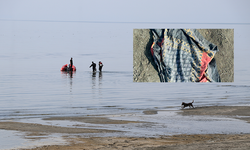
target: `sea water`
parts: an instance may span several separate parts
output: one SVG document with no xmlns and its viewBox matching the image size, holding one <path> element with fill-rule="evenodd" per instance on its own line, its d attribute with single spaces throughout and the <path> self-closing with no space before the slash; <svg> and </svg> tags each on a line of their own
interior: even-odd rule
<svg viewBox="0 0 250 150">
<path fill-rule="evenodd" d="M 109 29 L 107 24 L 98 25 L 94 24 L 89 28 L 84 28 L 78 24 L 65 23 L 60 25 L 53 23 L 19 22 L 20 27 L 14 22 L 1 22 L 2 26 L 7 27 L 1 29 L 0 69 L 1 67 L 0 80 L 0 120 L 7 120 L 41 118 L 57 116 L 105 115 L 135 113 L 141 113 L 145 110 L 168 110 L 179 111 L 181 102 L 191 102 L 193 99 L 195 107 L 224 105 L 229 106 L 241 105 L 246 106 L 250 106 L 250 68 L 247 62 L 250 53 L 247 47 L 247 43 L 249 39 L 246 32 L 241 27 L 237 26 L 235 30 L 235 50 L 234 83 L 133 83 L 133 59 L 132 61 L 133 52 L 132 41 L 133 25 L 126 26 L 122 25 L 113 25 L 114 28 Z M 77 72 L 69 73 L 59 71 L 62 66 L 69 63 L 70 57 L 73 57 L 74 64 L 77 68 Z M 104 65 L 102 72 L 93 73 L 89 67 L 92 61 L 98 62 L 100 59 Z M 12 25 L 12 27 L 6 25 Z"/>
<path fill-rule="evenodd" d="M 193 84 L 195 83 L 172 83 L 168 84 L 160 83 L 133 83 L 132 78 L 132 72 L 127 71 L 106 71 L 93 73 L 90 71 L 84 71 L 78 70 L 72 75 L 66 72 L 62 72 L 59 69 L 36 73 L 29 71 L 25 71 L 20 75 L 3 75 L 0 88 L 2 93 L 0 96 L 0 119 L 18 119 L 30 117 L 63 116 L 86 115 L 109 114 L 120 112 L 140 111 L 150 109 L 179 109 L 182 101 L 188 102 L 195 101 L 194 106 L 221 105 L 249 105 L 250 97 L 250 86 L 246 85 L 239 85 L 231 83 Z"/>
</svg>

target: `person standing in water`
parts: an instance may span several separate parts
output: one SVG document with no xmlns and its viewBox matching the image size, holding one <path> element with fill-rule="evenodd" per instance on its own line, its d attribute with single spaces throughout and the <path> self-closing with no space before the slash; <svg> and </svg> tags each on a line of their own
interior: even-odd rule
<svg viewBox="0 0 250 150">
<path fill-rule="evenodd" d="M 70 61 L 69 70 L 72 71 L 73 71 L 73 58 L 71 57 Z"/>
<path fill-rule="evenodd" d="M 103 65 L 101 61 L 99 61 L 99 70 L 101 73 Z"/>
<path fill-rule="evenodd" d="M 94 73 L 95 71 L 96 73 L 96 65 L 92 60 L 92 63 L 89 68 L 92 67 Z"/>
</svg>

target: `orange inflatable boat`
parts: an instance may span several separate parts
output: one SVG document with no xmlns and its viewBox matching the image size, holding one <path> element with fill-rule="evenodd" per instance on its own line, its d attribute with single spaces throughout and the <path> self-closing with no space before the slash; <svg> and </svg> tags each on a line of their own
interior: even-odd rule
<svg viewBox="0 0 250 150">
<path fill-rule="evenodd" d="M 69 66 L 67 64 L 66 64 L 62 66 L 61 71 L 72 71 L 76 71 L 76 68 L 73 64 L 72 69 L 73 70 L 70 70 L 70 66 L 69 68 L 70 64 Z"/>
</svg>

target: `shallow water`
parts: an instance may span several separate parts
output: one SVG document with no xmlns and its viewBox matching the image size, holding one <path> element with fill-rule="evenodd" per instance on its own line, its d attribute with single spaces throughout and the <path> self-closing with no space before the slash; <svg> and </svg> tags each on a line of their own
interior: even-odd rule
<svg viewBox="0 0 250 150">
<path fill-rule="evenodd" d="M 98 72 L 94 74 L 90 71 L 86 71 L 79 69 L 71 75 L 60 71 L 58 68 L 46 68 L 34 71 L 6 72 L 0 76 L 5 80 L 1 80 L 0 89 L 3 94 L 0 95 L 0 119 L 27 122 L 39 123 L 49 125 L 50 124 L 69 127 L 79 123 L 70 121 L 44 121 L 39 119 L 55 116 L 107 115 L 113 119 L 124 119 L 157 122 L 157 124 L 153 123 L 132 125 L 134 124 L 120 125 L 96 125 L 97 128 L 127 131 L 123 136 L 136 136 L 140 137 L 147 136 L 151 137 L 153 136 L 179 134 L 199 134 L 220 133 L 233 134 L 248 133 L 249 125 L 243 121 L 232 119 L 210 117 L 206 117 L 205 121 L 203 117 L 189 117 L 175 115 L 174 111 L 179 110 L 182 101 L 188 102 L 194 100 L 194 107 L 222 105 L 249 105 L 250 97 L 250 86 L 234 83 L 214 83 L 210 84 L 178 83 L 171 84 L 157 83 L 132 83 L 132 71 L 108 71 Z M 58 144 L 66 142 L 58 135 L 50 135 L 48 139 L 38 140 L 33 140 L 25 139 L 22 133 L 17 134 L 11 131 L 2 131 L 8 137 L 1 141 L 5 144 L 2 149 L 26 147 L 51 144 L 56 143 Z M 115 133 L 113 134 L 80 134 L 85 137 L 92 136 L 120 136 Z M 143 110 L 165 110 L 159 111 L 157 115 L 143 115 Z M 126 116 L 126 114 L 137 114 L 137 117 Z M 7 139 L 15 139 L 14 144 Z M 117 113 L 117 116 L 112 116 Z M 95 127 L 95 125 L 90 126 Z"/>
<path fill-rule="evenodd" d="M 237 85 L 230 83 L 199 84 L 187 83 L 166 84 L 158 83 L 132 83 L 132 72 L 120 71 L 103 71 L 102 73 L 98 72 L 94 74 L 89 71 L 77 71 L 72 75 L 55 70 L 48 73 L 35 74 L 31 72 L 25 72 L 21 75 L 11 77 L 8 75 L 2 77 L 6 80 L 1 81 L 1 90 L 4 94 L 0 94 L 0 119 L 17 119 L 33 117 L 64 116 L 84 115 L 103 114 L 111 114 L 115 111 L 120 113 L 133 112 L 139 112 L 146 109 L 173 109 L 178 110 L 182 101 L 188 102 L 193 100 L 195 101 L 194 105 L 197 106 L 220 105 L 249 105 L 250 97 L 250 86 L 246 85 Z"/>
<path fill-rule="evenodd" d="M 104 115 L 123 114 L 140 114 L 145 110 L 179 110 L 182 101 L 188 102 L 195 101 L 194 107 L 225 105 L 250 105 L 250 68 L 246 61 L 250 53 L 247 46 L 249 39 L 249 33 L 248 26 L 225 26 L 220 28 L 235 28 L 235 83 L 133 83 L 133 73 L 132 58 L 133 54 L 132 37 L 133 28 L 144 28 L 148 25 L 113 25 L 112 29 L 108 28 L 110 24 L 92 24 L 90 28 L 82 28 L 83 24 L 71 23 L 56 23 L 18 22 L 0 22 L 1 25 L 7 28 L 0 28 L 0 67 L 3 68 L 0 75 L 0 120 L 10 120 L 21 119 L 28 120 L 33 118 L 38 119 L 55 116 L 68 116 L 91 115 L 106 114 Z M 60 67 L 69 62 L 70 57 L 73 57 L 77 71 L 71 75 L 60 71 Z M 104 65 L 102 73 L 98 72 L 94 75 L 89 67 L 92 60 L 97 61 L 102 60 Z M 190 126 L 183 127 L 181 122 L 174 119 L 175 124 L 180 129 L 172 128 L 168 128 L 165 134 L 182 133 Z M 237 124 L 237 120 L 234 120 L 228 129 L 217 129 L 213 132 L 226 133 Z M 134 133 L 142 133 L 141 129 L 136 127 L 132 129 Z M 225 122 L 213 122 L 214 125 L 226 124 L 227 119 Z M 0 131 L 3 132 L 9 132 L 9 136 L 18 137 L 10 131 Z M 232 133 L 239 133 L 239 130 L 235 129 Z M 155 129 L 155 134 L 161 133 L 161 130 L 157 131 Z M 196 132 L 189 130 L 188 135 Z M 154 118 L 146 117 L 145 120 L 149 120 Z M 20 140 L 15 140 L 16 143 L 20 143 Z M 152 132 L 147 135 L 154 135 Z M 188 122 L 188 118 L 183 120 Z M 10 147 L 14 143 L 9 143 Z M 244 128 L 243 133 L 247 131 Z M 155 28 L 159 27 L 155 24 Z M 98 45 L 95 41 L 99 41 Z M 239 121 L 240 124 L 245 124 Z"/>
<path fill-rule="evenodd" d="M 28 148 L 32 148 L 35 146 L 51 145 L 56 144 L 67 144 L 67 142 L 58 134 L 52 134 L 43 138 L 40 136 L 38 137 L 32 136 L 32 138 L 40 138 L 35 140 L 34 139 L 30 139 L 30 140 L 24 138 L 24 134 L 20 132 L 4 130 L 0 130 L 1 136 L 0 135 L 1 146 L 0 150 L 15 149 Z"/>
</svg>

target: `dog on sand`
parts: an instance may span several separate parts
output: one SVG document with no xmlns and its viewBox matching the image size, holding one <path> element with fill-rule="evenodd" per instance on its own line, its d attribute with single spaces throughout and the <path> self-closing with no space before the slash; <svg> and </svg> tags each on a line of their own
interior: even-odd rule
<svg viewBox="0 0 250 150">
<path fill-rule="evenodd" d="M 190 109 L 191 107 L 194 108 L 192 102 L 193 104 L 194 100 L 190 103 L 188 103 L 182 102 L 181 107 L 184 108 L 189 106 Z"/>
</svg>

